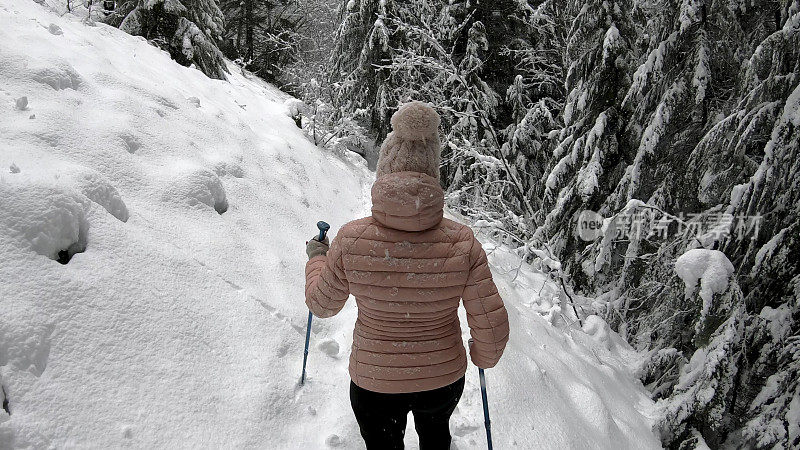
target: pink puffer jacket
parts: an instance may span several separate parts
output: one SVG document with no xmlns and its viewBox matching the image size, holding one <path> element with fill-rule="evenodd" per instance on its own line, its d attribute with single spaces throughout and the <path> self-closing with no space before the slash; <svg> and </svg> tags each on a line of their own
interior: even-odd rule
<svg viewBox="0 0 800 450">
<path fill-rule="evenodd" d="M 474 342 L 470 356 L 476 365 L 483 368 L 493 367 L 502 355 L 509 333 L 507 313 L 491 276 L 485 252 L 468 227 L 443 218 L 443 192 L 435 178 L 417 172 L 401 172 L 381 176 L 372 187 L 372 216 L 351 222 L 343 226 L 331 244 L 327 255 L 314 257 L 306 264 L 306 304 L 317 317 L 329 317 L 339 313 L 350 293 L 356 298 L 358 312 L 349 369 L 352 380 L 361 388 L 382 393 L 405 393 L 435 389 L 453 383 L 465 374 L 467 363 L 457 311 L 462 298 Z"/>
</svg>

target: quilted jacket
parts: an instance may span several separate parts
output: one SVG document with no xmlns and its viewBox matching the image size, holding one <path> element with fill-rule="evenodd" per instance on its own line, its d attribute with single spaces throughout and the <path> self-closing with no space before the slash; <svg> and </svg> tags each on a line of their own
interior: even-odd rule
<svg viewBox="0 0 800 450">
<path fill-rule="evenodd" d="M 341 310 L 351 293 L 355 298 L 358 309 L 349 368 L 353 382 L 364 389 L 384 393 L 407 393 L 435 389 L 453 383 L 465 374 L 467 363 L 457 310 L 463 300 L 472 339 L 471 358 L 478 367 L 489 368 L 496 365 L 503 352 L 510 332 L 507 313 L 489 270 L 486 254 L 468 226 L 443 218 L 444 193 L 435 178 L 417 172 L 400 172 L 381 176 L 372 187 L 372 216 L 350 222 L 340 229 L 327 254 L 310 259 L 306 266 L 306 304 L 317 317 L 331 317 Z"/>
</svg>

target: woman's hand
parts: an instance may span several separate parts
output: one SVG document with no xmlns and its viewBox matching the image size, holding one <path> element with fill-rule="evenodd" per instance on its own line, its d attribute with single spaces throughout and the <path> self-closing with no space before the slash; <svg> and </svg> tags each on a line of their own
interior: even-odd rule
<svg viewBox="0 0 800 450">
<path fill-rule="evenodd" d="M 329 248 L 329 240 L 326 236 L 323 242 L 317 241 L 318 236 L 313 237 L 313 238 L 306 242 L 306 252 L 309 258 L 310 259 L 316 256 L 326 255 Z"/>
</svg>

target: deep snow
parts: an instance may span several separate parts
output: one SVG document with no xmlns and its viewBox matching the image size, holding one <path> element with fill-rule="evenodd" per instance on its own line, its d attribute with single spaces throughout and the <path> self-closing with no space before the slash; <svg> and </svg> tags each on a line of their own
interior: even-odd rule
<svg viewBox="0 0 800 450">
<path fill-rule="evenodd" d="M 0 409 L 0 448 L 364 448 L 349 406 L 347 361 L 356 309 L 352 300 L 336 318 L 314 321 L 307 385 L 298 388 L 306 314 L 303 298 L 304 241 L 314 234 L 316 220 L 325 219 L 337 230 L 343 223 L 369 213 L 368 190 L 374 176 L 354 159 L 333 155 L 311 145 L 286 114 L 286 95 L 231 66 L 230 82 L 208 79 L 198 71 L 174 64 L 167 54 L 141 40 L 104 25 L 90 26 L 69 15 L 60 16 L 29 0 L 0 0 L 0 339 L 0 379 L 11 415 Z M 658 448 L 649 415 L 653 404 L 631 374 L 638 357 L 599 317 L 587 318 L 583 330 L 565 325 L 555 287 L 504 247 L 486 243 L 497 284 L 509 310 L 512 332 L 506 354 L 496 368 L 486 371 L 495 448 Z M 456 448 L 485 448 L 485 438 L 476 368 L 470 366 L 464 395 L 451 423 Z M 415 433 L 408 431 L 409 448 L 416 448 Z"/>
</svg>

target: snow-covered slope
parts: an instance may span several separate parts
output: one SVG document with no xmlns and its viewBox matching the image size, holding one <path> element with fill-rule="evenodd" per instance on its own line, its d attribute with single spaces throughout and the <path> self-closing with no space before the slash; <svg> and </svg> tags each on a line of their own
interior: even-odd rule
<svg viewBox="0 0 800 450">
<path fill-rule="evenodd" d="M 315 221 L 325 219 L 337 230 L 344 222 L 368 214 L 371 174 L 360 164 L 331 155 L 311 145 L 284 112 L 285 94 L 232 68 L 230 82 L 212 81 L 197 71 L 174 64 L 166 53 L 108 26 L 88 26 L 68 15 L 60 17 L 30 0 L 0 0 L 0 382 L 10 415 L 0 408 L 0 448 L 328 448 L 363 448 L 348 401 L 347 357 L 356 310 L 353 301 L 336 318 L 314 321 L 307 385 L 298 388 L 306 314 L 303 298 L 304 241 L 315 232 Z M 524 265 L 515 281 L 517 258 L 499 247 L 491 255 L 499 287 L 509 307 L 513 330 L 506 357 L 487 374 L 496 448 L 657 448 L 646 413 L 652 407 L 643 389 L 629 373 L 627 347 L 600 321 L 590 320 L 583 331 L 553 327 L 540 314 L 543 277 Z M 452 422 L 457 448 L 482 448 L 485 442 L 476 371 L 470 367 L 465 394 Z"/>
</svg>

